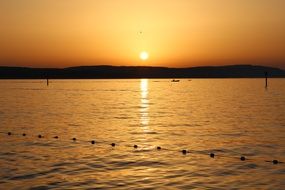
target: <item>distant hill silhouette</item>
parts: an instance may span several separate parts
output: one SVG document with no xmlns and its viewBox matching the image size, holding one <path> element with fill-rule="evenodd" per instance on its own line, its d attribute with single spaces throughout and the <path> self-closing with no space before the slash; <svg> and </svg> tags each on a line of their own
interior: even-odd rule
<svg viewBox="0 0 285 190">
<path fill-rule="evenodd" d="M 244 65 L 218 66 L 195 67 L 187 68 L 169 68 L 165 67 L 125 66 L 106 66 L 88 66 L 72 67 L 60 69 L 52 68 L 38 68 L 16 67 L 0 67 L 0 79 L 41 79 L 45 78 L 62 79 L 98 79 L 131 78 L 257 78 L 264 77 L 264 72 L 268 72 L 268 77 L 277 77 L 281 78 L 285 77 L 285 71 L 277 68 L 267 67 L 262 66 Z"/>
</svg>

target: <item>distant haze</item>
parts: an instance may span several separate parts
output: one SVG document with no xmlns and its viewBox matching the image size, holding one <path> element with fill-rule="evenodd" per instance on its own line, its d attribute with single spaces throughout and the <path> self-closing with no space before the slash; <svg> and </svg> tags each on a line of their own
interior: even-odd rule
<svg viewBox="0 0 285 190">
<path fill-rule="evenodd" d="M 255 64 L 285 68 L 285 0 L 279 0 L 79 0 L 0 0 L 0 65 L 17 66 L 48 67 L 63 67 L 81 65 L 100 65 L 104 64 L 134 66 L 144 65 L 149 66 L 188 67 L 204 65 Z M 145 61 L 140 60 L 139 55 L 143 50 L 149 53 L 149 59 Z"/>
</svg>

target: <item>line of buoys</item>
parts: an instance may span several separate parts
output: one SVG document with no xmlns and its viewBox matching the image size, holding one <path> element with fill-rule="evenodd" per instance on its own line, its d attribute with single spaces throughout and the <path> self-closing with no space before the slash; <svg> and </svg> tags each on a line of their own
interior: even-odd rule
<svg viewBox="0 0 285 190">
<path fill-rule="evenodd" d="M 27 135 L 26 133 L 18 134 L 10 132 L 1 132 L 0 130 L 0 133 L 5 134 L 7 134 L 9 136 L 15 135 L 26 137 Z M 269 160 L 265 160 L 264 162 L 269 162 L 275 165 L 285 163 L 275 159 L 270 161 Z M 191 151 L 185 150 L 187 149 L 182 149 L 181 152 L 183 155 L 187 155 Z M 244 156 L 241 156 L 240 159 L 241 161 L 252 160 L 254 159 L 249 159 Z M 214 153 L 209 153 L 211 154 L 207 154 L 212 158 L 215 158 L 216 156 Z M 160 146 L 156 146 L 156 150 L 160 151 L 163 148 Z M 134 149 L 138 149 L 140 147 L 136 144 L 132 146 Z M 71 139 L 73 142 L 77 142 L 78 140 L 78 139 L 74 137 Z M 44 136 L 40 134 L 37 137 L 41 139 L 45 137 Z M 91 144 L 95 144 L 97 142 L 94 140 L 90 140 Z M 115 147 L 116 145 L 116 143 L 112 143 L 108 145 L 112 145 L 110 146 Z M 205 155 L 205 153 L 201 153 L 201 151 L 196 151 L 197 154 L 201 154 Z M 55 139 L 59 139 L 59 136 L 54 136 L 51 138 Z M 175 151 L 177 150 L 165 149 L 163 150 L 170 151 Z M 227 157 L 229 156 L 222 155 L 218 155 L 218 156 L 223 157 Z M 193 151 L 192 149 L 191 152 L 191 154 L 195 153 L 194 149 Z M 83 142 L 87 142 L 85 141 L 80 141 Z"/>
</svg>

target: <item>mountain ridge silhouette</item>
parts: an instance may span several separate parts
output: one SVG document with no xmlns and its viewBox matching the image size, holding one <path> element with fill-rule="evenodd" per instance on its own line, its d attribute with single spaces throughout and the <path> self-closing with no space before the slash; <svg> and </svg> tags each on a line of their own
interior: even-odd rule
<svg viewBox="0 0 285 190">
<path fill-rule="evenodd" d="M 285 70 L 277 68 L 255 65 L 237 65 L 215 66 L 206 66 L 182 68 L 159 67 L 147 66 L 122 66 L 100 65 L 97 66 L 81 66 L 61 68 L 42 68 L 20 67 L 0 66 L 0 79 L 42 79 L 46 78 L 61 79 L 118 79 L 141 78 L 261 78 L 265 76 L 264 72 L 268 72 L 268 77 L 277 78 L 285 78 Z"/>
</svg>

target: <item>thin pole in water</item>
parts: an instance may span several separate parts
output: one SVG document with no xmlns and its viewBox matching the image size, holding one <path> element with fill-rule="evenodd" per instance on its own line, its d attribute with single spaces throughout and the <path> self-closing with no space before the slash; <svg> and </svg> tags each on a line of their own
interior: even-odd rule
<svg viewBox="0 0 285 190">
<path fill-rule="evenodd" d="M 47 86 L 49 86 L 49 79 L 47 77 L 46 82 L 47 82 Z"/>
<path fill-rule="evenodd" d="M 268 86 L 268 72 L 265 72 L 265 88 L 269 87 Z"/>
</svg>

